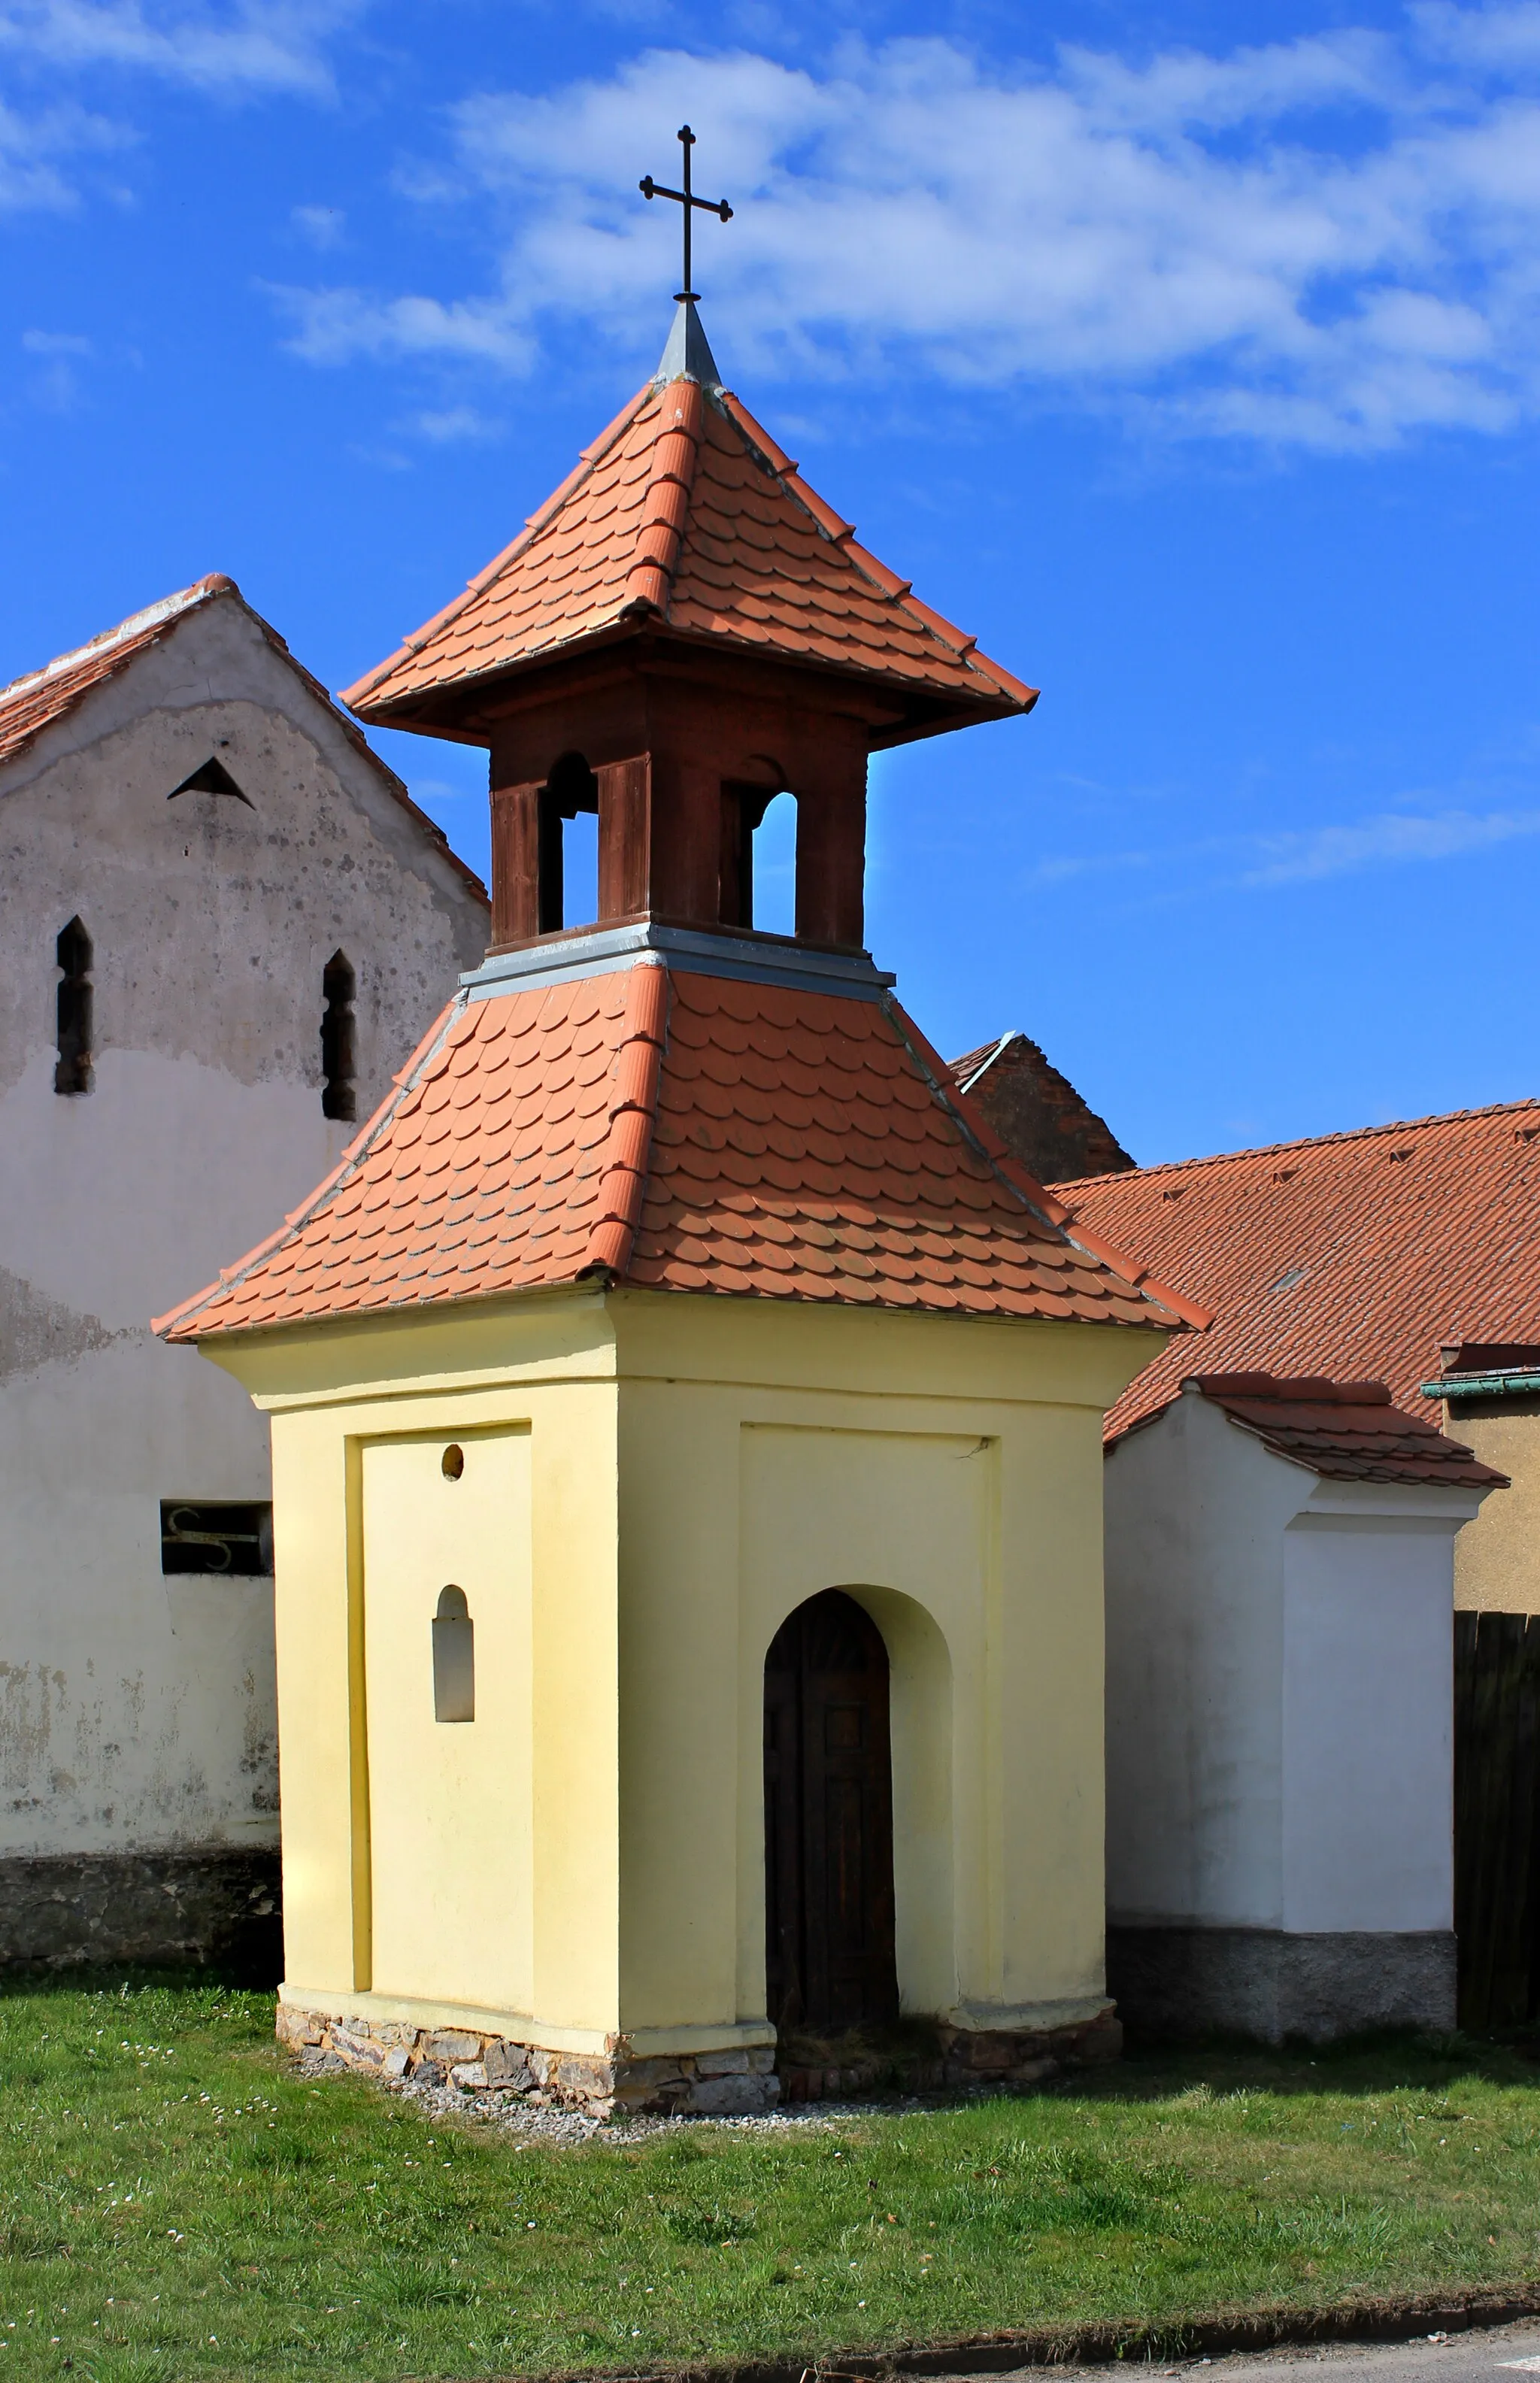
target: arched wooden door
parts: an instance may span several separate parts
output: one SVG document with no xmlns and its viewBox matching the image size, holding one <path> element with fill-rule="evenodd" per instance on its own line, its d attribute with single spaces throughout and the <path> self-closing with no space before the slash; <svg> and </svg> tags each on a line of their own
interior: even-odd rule
<svg viewBox="0 0 1540 2383">
<path fill-rule="evenodd" d="M 808 1599 L 785 1621 L 767 1654 L 764 1686 L 765 1837 L 769 2016 L 779 2025 L 837 2029 L 897 2018 L 888 1657 L 880 1631 L 854 1599 L 832 1589 Z"/>
</svg>

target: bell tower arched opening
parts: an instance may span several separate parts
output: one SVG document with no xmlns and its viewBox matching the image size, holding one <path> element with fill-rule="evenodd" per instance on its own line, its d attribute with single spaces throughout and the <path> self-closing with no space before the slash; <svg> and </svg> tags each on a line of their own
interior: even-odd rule
<svg viewBox="0 0 1540 2383">
<path fill-rule="evenodd" d="M 892 2022 L 900 2013 L 895 1948 L 889 1659 L 881 1631 L 856 1599 L 836 1589 L 809 1598 L 784 1621 L 767 1653 L 764 1673 L 766 1957 L 769 2015 L 778 2027 L 846 2028 Z"/>
<path fill-rule="evenodd" d="M 557 761 L 537 796 L 537 880 L 539 932 L 558 932 L 570 923 L 585 922 L 598 917 L 597 849 L 598 784 L 582 754 L 569 751 Z"/>
</svg>

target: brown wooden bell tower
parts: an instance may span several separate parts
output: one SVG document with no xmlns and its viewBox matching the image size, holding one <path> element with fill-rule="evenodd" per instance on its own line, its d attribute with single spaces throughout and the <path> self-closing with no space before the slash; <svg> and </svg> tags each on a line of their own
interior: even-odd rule
<svg viewBox="0 0 1540 2383">
<path fill-rule="evenodd" d="M 645 919 L 698 928 L 752 929 L 752 836 L 772 797 L 787 790 L 797 799 L 796 938 L 854 948 L 862 945 L 868 723 L 843 690 L 786 666 L 685 649 L 646 636 L 573 670 L 567 685 L 527 687 L 518 707 L 490 724 L 495 951 L 561 929 L 559 856 L 562 823 L 581 810 L 598 813 L 598 925 Z"/>
<path fill-rule="evenodd" d="M 784 790 L 796 799 L 795 942 L 844 951 L 863 945 L 866 770 L 871 750 L 1030 709 L 1036 694 L 994 664 L 876 560 L 721 383 L 692 302 L 683 301 L 658 373 L 516 539 L 460 599 L 345 697 L 364 720 L 488 746 L 491 764 L 494 954 L 554 935 L 641 921 L 740 935 L 752 932 L 752 837 L 770 801 Z M 598 919 L 573 921 L 563 915 L 562 826 L 584 811 L 598 813 Z"/>
</svg>

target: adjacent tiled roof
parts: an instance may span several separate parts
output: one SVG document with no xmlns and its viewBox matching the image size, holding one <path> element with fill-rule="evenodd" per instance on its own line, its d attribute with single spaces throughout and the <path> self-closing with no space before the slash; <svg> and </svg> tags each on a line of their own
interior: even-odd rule
<svg viewBox="0 0 1540 2383">
<path fill-rule="evenodd" d="M 1440 1347 L 1456 1342 L 1540 1340 L 1540 1103 L 1525 1101 L 1054 1186 L 1080 1226 L 1093 1228 L 1214 1311 L 1203 1350 L 1169 1346 L 1132 1384 L 1107 1419 L 1110 1437 L 1169 1401 L 1187 1374 L 1226 1368 L 1381 1379 L 1408 1412 L 1429 1412 L 1418 1387 L 1436 1372 Z"/>
<path fill-rule="evenodd" d="M 949 1072 L 960 1090 L 969 1094 L 1004 1142 L 1040 1180 L 1131 1169 L 1136 1163 L 1066 1077 L 1050 1064 L 1041 1049 L 1019 1030 L 1014 1030 L 949 1063 Z"/>
<path fill-rule="evenodd" d="M 43 732 L 67 717 L 92 690 L 116 676 L 201 606 L 222 599 L 237 602 L 355 747 L 367 759 L 424 833 L 442 849 L 453 868 L 485 898 L 481 879 L 450 848 L 444 831 L 413 803 L 402 783 L 374 751 L 354 722 L 340 711 L 324 686 L 297 661 L 277 632 L 244 600 L 235 581 L 223 573 L 214 573 L 144 609 L 84 645 L 0 687 L 0 768 L 26 749 Z"/>
<path fill-rule="evenodd" d="M 1187 1385 L 1221 1407 L 1233 1423 L 1252 1433 L 1276 1453 L 1331 1479 L 1392 1484 L 1490 1488 L 1508 1487 L 1508 1477 L 1477 1460 L 1469 1450 L 1443 1434 L 1432 1422 L 1402 1413 L 1392 1404 L 1387 1386 L 1375 1382 L 1337 1382 L 1318 1377 L 1287 1377 L 1260 1373 L 1191 1375 Z"/>
<path fill-rule="evenodd" d="M 968 637 L 911 595 L 908 585 L 856 543 L 852 528 L 802 480 L 798 468 L 730 393 L 682 378 L 646 386 L 508 548 L 450 604 L 342 697 L 364 719 L 403 721 L 416 715 L 426 698 L 533 661 L 569 645 L 629 628 L 656 627 L 743 650 L 880 677 L 986 717 L 1029 709 L 1037 694 L 986 658 Z"/>
<path fill-rule="evenodd" d="M 896 1005 L 670 969 L 649 958 L 613 972 L 451 1004 L 334 1175 L 270 1240 L 156 1327 L 173 1340 L 559 1285 L 594 1275 L 647 1288 L 1169 1327 L 1198 1312 L 1118 1260 L 1095 1236 L 1069 1238 L 1058 1209 L 950 1089 L 942 1067 Z"/>
</svg>

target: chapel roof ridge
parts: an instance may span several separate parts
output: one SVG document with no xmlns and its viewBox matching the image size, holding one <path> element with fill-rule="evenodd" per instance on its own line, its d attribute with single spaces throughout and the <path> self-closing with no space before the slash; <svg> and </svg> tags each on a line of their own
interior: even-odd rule
<svg viewBox="0 0 1540 2383">
<path fill-rule="evenodd" d="M 1390 1135 L 1476 1120 L 1540 1106 L 1540 1095 L 1528 1095 L 1489 1104 L 1409 1117 L 1263 1144 L 1139 1166 L 1133 1172 L 1141 1178 L 1214 1167 L 1308 1149 L 1322 1148 Z M 1128 1170 L 1115 1173 L 1063 1179 L 1049 1187 L 1056 1195 L 1065 1195 L 1105 1183 L 1127 1183 Z"/>
</svg>

